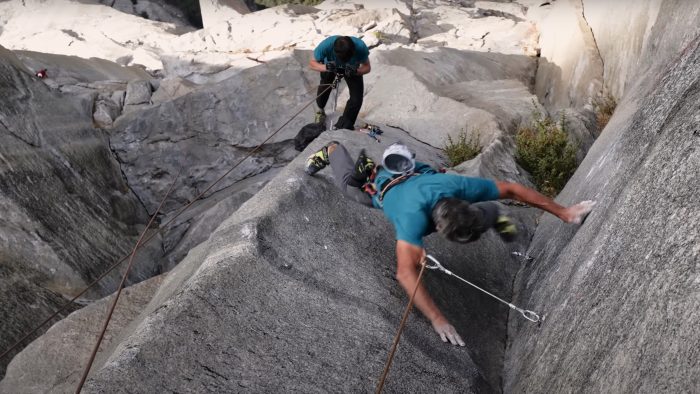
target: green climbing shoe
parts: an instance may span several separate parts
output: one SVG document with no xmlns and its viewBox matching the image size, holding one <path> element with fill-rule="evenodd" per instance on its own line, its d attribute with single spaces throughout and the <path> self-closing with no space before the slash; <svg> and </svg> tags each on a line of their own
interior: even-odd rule
<svg viewBox="0 0 700 394">
<path fill-rule="evenodd" d="M 315 113 L 314 123 L 323 124 L 325 125 L 326 119 L 326 115 L 324 111 L 322 110 L 320 110 Z"/>
<path fill-rule="evenodd" d="M 330 164 L 329 157 L 328 148 L 330 145 L 337 144 L 337 142 L 333 141 L 323 147 L 318 151 L 308 157 L 306 162 L 305 171 L 308 175 L 313 175 Z"/>
<path fill-rule="evenodd" d="M 504 242 L 512 242 L 516 239 L 518 231 L 517 226 L 513 223 L 509 217 L 504 215 L 500 215 L 497 219 L 494 229 L 495 229 Z"/>
</svg>

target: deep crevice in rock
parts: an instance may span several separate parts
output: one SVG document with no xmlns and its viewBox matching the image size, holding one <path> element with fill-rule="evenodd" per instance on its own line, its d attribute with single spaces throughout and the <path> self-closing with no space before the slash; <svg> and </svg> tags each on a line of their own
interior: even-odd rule
<svg viewBox="0 0 700 394">
<path fill-rule="evenodd" d="M 602 78 L 601 90 L 600 95 L 602 96 L 606 88 L 605 69 L 605 62 L 600 50 L 595 34 L 586 17 L 585 12 L 585 4 L 584 0 L 580 0 L 581 8 L 581 16 L 589 30 L 598 56 L 601 62 L 602 66 L 602 74 L 601 78 Z"/>
</svg>

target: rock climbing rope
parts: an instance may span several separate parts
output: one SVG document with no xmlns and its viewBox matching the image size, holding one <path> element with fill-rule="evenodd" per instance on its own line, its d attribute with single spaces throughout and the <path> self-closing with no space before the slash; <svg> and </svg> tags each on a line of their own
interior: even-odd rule
<svg viewBox="0 0 700 394">
<path fill-rule="evenodd" d="M 375 394 L 380 394 L 384 386 L 386 378 L 390 369 L 401 335 L 414 302 L 414 298 L 425 270 L 426 266 L 425 255 L 421 261 L 421 269 L 420 271 L 410 298 L 402 317 L 399 327 L 393 341 L 391 350 L 390 352 L 381 377 L 375 392 Z"/>
<path fill-rule="evenodd" d="M 75 392 L 79 394 L 87 378 L 96 356 L 112 317 L 120 296 L 132 267 L 138 249 L 143 241 L 146 234 L 150 228 L 173 189 L 182 171 L 182 166 L 178 173 L 174 178 L 169 188 L 161 200 L 159 205 L 139 237 L 131 253 L 127 267 L 124 273 L 104 322 L 96 343 L 93 349 L 78 386 Z"/>
<path fill-rule="evenodd" d="M 197 201 L 201 199 L 216 185 L 220 182 L 242 163 L 258 151 L 296 117 L 330 89 L 333 85 L 329 85 L 319 94 L 305 105 L 263 141 L 222 175 L 196 196 L 187 204 L 180 208 L 171 219 L 159 227 L 164 230 Z M 41 328 L 51 321 L 62 312 L 69 308 L 75 301 L 103 279 L 111 272 L 124 262 L 131 255 L 127 254 L 111 265 L 108 269 L 85 288 L 51 315 L 8 348 L 0 354 L 0 360 L 37 332 Z M 158 230 L 148 235 L 139 245 L 136 249 L 140 249 L 159 234 Z"/>
<path fill-rule="evenodd" d="M 339 93 L 338 85 L 341 79 L 341 75 L 340 74 L 336 74 L 335 78 L 331 85 L 333 90 L 335 90 L 333 108 L 330 125 L 331 123 L 331 129 L 334 129 L 334 125 L 333 122 L 335 114 L 336 114 L 338 97 Z"/>
<path fill-rule="evenodd" d="M 382 375 L 374 394 L 381 394 L 398 345 L 401 335 L 406 323 L 407 318 L 412 308 L 416 292 L 418 288 L 424 272 L 426 268 L 432 270 L 438 270 L 450 276 L 452 276 L 474 287 L 488 295 L 507 305 L 512 309 L 516 310 L 527 320 L 537 323 L 541 321 L 539 315 L 532 311 L 522 309 L 511 303 L 507 302 L 487 291 L 460 277 L 441 265 L 439 261 L 431 255 L 425 255 L 421 261 L 421 268 L 414 288 L 394 339 L 391 350 Z M 430 260 L 433 264 L 428 264 L 426 260 Z"/>
</svg>

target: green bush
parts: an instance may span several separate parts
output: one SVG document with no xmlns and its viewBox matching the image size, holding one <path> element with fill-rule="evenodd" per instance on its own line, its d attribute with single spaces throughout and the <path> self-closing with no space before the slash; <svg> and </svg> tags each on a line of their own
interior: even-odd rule
<svg viewBox="0 0 700 394">
<path fill-rule="evenodd" d="M 594 100 L 593 104 L 596 116 L 598 134 L 603 130 L 609 121 L 613 114 L 615 110 L 617 105 L 617 101 L 614 96 L 608 93 L 608 94 L 595 100 Z"/>
<path fill-rule="evenodd" d="M 449 166 L 453 167 L 463 162 L 470 160 L 475 157 L 481 152 L 481 148 L 479 144 L 479 132 L 469 138 L 463 129 L 454 140 L 449 134 L 444 149 L 447 156 Z"/>
<path fill-rule="evenodd" d="M 577 166 L 576 155 L 576 146 L 568 141 L 566 129 L 566 120 L 563 113 L 559 122 L 555 122 L 548 116 L 543 115 L 539 110 L 535 108 L 531 125 L 519 128 L 516 138 L 516 159 L 519 164 L 532 175 L 534 183 L 540 192 L 551 197 L 559 193 L 574 172 Z"/>
</svg>

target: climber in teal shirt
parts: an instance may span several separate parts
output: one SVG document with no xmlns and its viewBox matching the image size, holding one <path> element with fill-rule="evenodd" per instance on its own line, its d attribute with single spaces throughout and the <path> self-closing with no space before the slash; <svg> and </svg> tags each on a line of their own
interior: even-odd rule
<svg viewBox="0 0 700 394">
<path fill-rule="evenodd" d="M 427 164 L 417 162 L 414 171 L 427 176 L 417 176 L 393 186 L 391 193 L 385 193 L 383 201 L 379 201 L 380 193 L 375 194 L 371 199 L 374 207 L 383 209 L 385 216 L 391 221 L 395 228 L 397 240 L 404 241 L 416 246 L 423 247 L 422 237 L 436 231 L 431 219 L 432 211 L 440 200 L 451 198 L 459 199 L 472 203 L 495 200 L 499 199 L 500 194 L 495 182 L 491 180 L 480 178 L 474 178 L 451 174 L 438 173 Z M 394 175 L 381 166 L 376 176 L 375 182 L 390 181 Z"/>
<path fill-rule="evenodd" d="M 333 126 L 336 129 L 354 129 L 354 125 L 362 105 L 364 92 L 364 83 L 363 76 L 371 71 L 371 67 L 369 59 L 369 50 L 362 40 L 356 37 L 342 36 L 330 36 L 322 41 L 315 49 L 309 63 L 311 69 L 320 73 L 320 84 L 317 91 L 315 122 L 325 125 L 326 120 L 325 107 L 330 96 L 331 90 L 329 86 L 333 85 L 334 81 L 345 80 L 349 93 L 349 98 L 346 104 L 343 114 Z"/>
<path fill-rule="evenodd" d="M 345 196 L 362 204 L 381 209 L 394 226 L 396 232 L 397 280 L 408 294 L 416 289 L 414 300 L 416 306 L 431 322 L 434 329 L 443 341 L 464 347 L 464 341 L 435 304 L 425 288 L 418 280 L 418 271 L 425 254 L 422 238 L 435 231 L 450 241 L 463 243 L 475 241 L 486 231 L 493 228 L 505 241 L 511 241 L 516 228 L 506 216 L 499 214 L 498 205 L 488 201 L 500 199 L 514 199 L 547 211 L 567 223 L 580 224 L 596 203 L 588 200 L 566 208 L 533 190 L 516 183 L 440 173 L 428 165 L 415 162 L 414 155 L 404 144 L 393 144 L 384 151 L 381 166 L 375 169 L 374 162 L 362 153 L 354 163 L 345 147 L 333 141 L 307 159 L 305 173 L 312 175 L 330 164 L 336 184 Z"/>
</svg>

